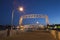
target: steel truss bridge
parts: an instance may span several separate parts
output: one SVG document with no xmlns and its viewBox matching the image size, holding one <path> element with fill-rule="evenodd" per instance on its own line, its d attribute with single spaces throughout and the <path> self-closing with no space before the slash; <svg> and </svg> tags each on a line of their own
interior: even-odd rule
<svg viewBox="0 0 60 40">
<path fill-rule="evenodd" d="M 46 22 L 46 24 L 49 24 L 48 16 L 47 15 L 39 14 L 29 14 L 25 15 L 22 15 L 20 18 L 19 22 L 19 26 L 23 25 L 22 24 L 23 19 L 30 18 L 44 18 Z"/>
</svg>

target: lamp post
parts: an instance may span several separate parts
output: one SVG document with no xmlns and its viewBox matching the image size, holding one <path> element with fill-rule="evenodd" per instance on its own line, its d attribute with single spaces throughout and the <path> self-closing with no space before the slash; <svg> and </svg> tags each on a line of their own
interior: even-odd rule
<svg viewBox="0 0 60 40">
<path fill-rule="evenodd" d="M 12 11 L 12 19 L 11 24 L 13 27 L 13 23 L 14 13 L 14 8 Z M 24 10 L 24 8 L 22 6 L 17 9 L 21 12 L 25 11 Z"/>
<path fill-rule="evenodd" d="M 11 25 L 11 27 L 12 25 L 11 30 L 13 26 L 13 22 L 14 14 L 14 8 L 12 11 L 12 16 Z M 17 9 L 21 12 L 25 11 L 24 10 L 24 8 L 22 6 Z"/>
<path fill-rule="evenodd" d="M 14 14 L 14 10 L 12 10 L 12 15 L 11 26 L 11 30 L 13 26 L 13 20 Z"/>
<path fill-rule="evenodd" d="M 14 13 L 14 8 L 12 11 L 12 15 L 11 24 L 11 28 L 9 25 L 7 32 L 7 36 L 8 36 L 12 35 L 10 34 L 13 27 L 13 23 Z M 23 12 L 23 7 L 19 7 L 19 11 Z"/>
</svg>

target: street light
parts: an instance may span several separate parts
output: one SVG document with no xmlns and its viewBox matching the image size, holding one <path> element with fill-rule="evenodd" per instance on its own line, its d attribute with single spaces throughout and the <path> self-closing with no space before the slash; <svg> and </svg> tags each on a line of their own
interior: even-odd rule
<svg viewBox="0 0 60 40">
<path fill-rule="evenodd" d="M 14 12 L 14 8 L 12 11 L 12 16 L 11 23 L 11 27 L 10 28 L 12 29 L 8 29 L 7 34 L 9 37 L 10 35 L 10 31 L 12 30 L 13 24 Z M 23 12 L 23 10 L 24 12 L 23 7 L 19 7 L 19 9 L 18 7 L 19 11 Z"/>
<path fill-rule="evenodd" d="M 19 7 L 19 11 L 23 12 L 24 10 L 24 8 L 23 7 Z"/>
<path fill-rule="evenodd" d="M 13 23 L 14 13 L 14 8 L 12 11 L 12 19 L 11 24 L 13 27 Z M 21 6 L 22 7 L 18 7 L 18 10 L 21 12 L 25 11 L 23 10 L 25 9 Z M 12 29 L 12 28 L 11 27 L 11 29 Z"/>
</svg>

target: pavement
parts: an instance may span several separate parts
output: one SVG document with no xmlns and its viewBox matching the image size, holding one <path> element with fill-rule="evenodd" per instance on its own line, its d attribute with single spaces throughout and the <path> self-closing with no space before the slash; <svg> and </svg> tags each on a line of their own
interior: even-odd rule
<svg viewBox="0 0 60 40">
<path fill-rule="evenodd" d="M 17 35 L 10 37 L 4 38 L 6 39 L 0 39 L 3 40 L 56 40 L 50 33 L 49 31 L 34 31 L 32 32 L 23 32 Z"/>
</svg>

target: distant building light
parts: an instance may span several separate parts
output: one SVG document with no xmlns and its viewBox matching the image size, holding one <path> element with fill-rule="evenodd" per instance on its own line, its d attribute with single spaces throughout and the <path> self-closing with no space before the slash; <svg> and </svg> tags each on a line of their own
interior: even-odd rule
<svg viewBox="0 0 60 40">
<path fill-rule="evenodd" d="M 56 29 L 58 27 L 56 26 L 53 28 Z"/>
</svg>

